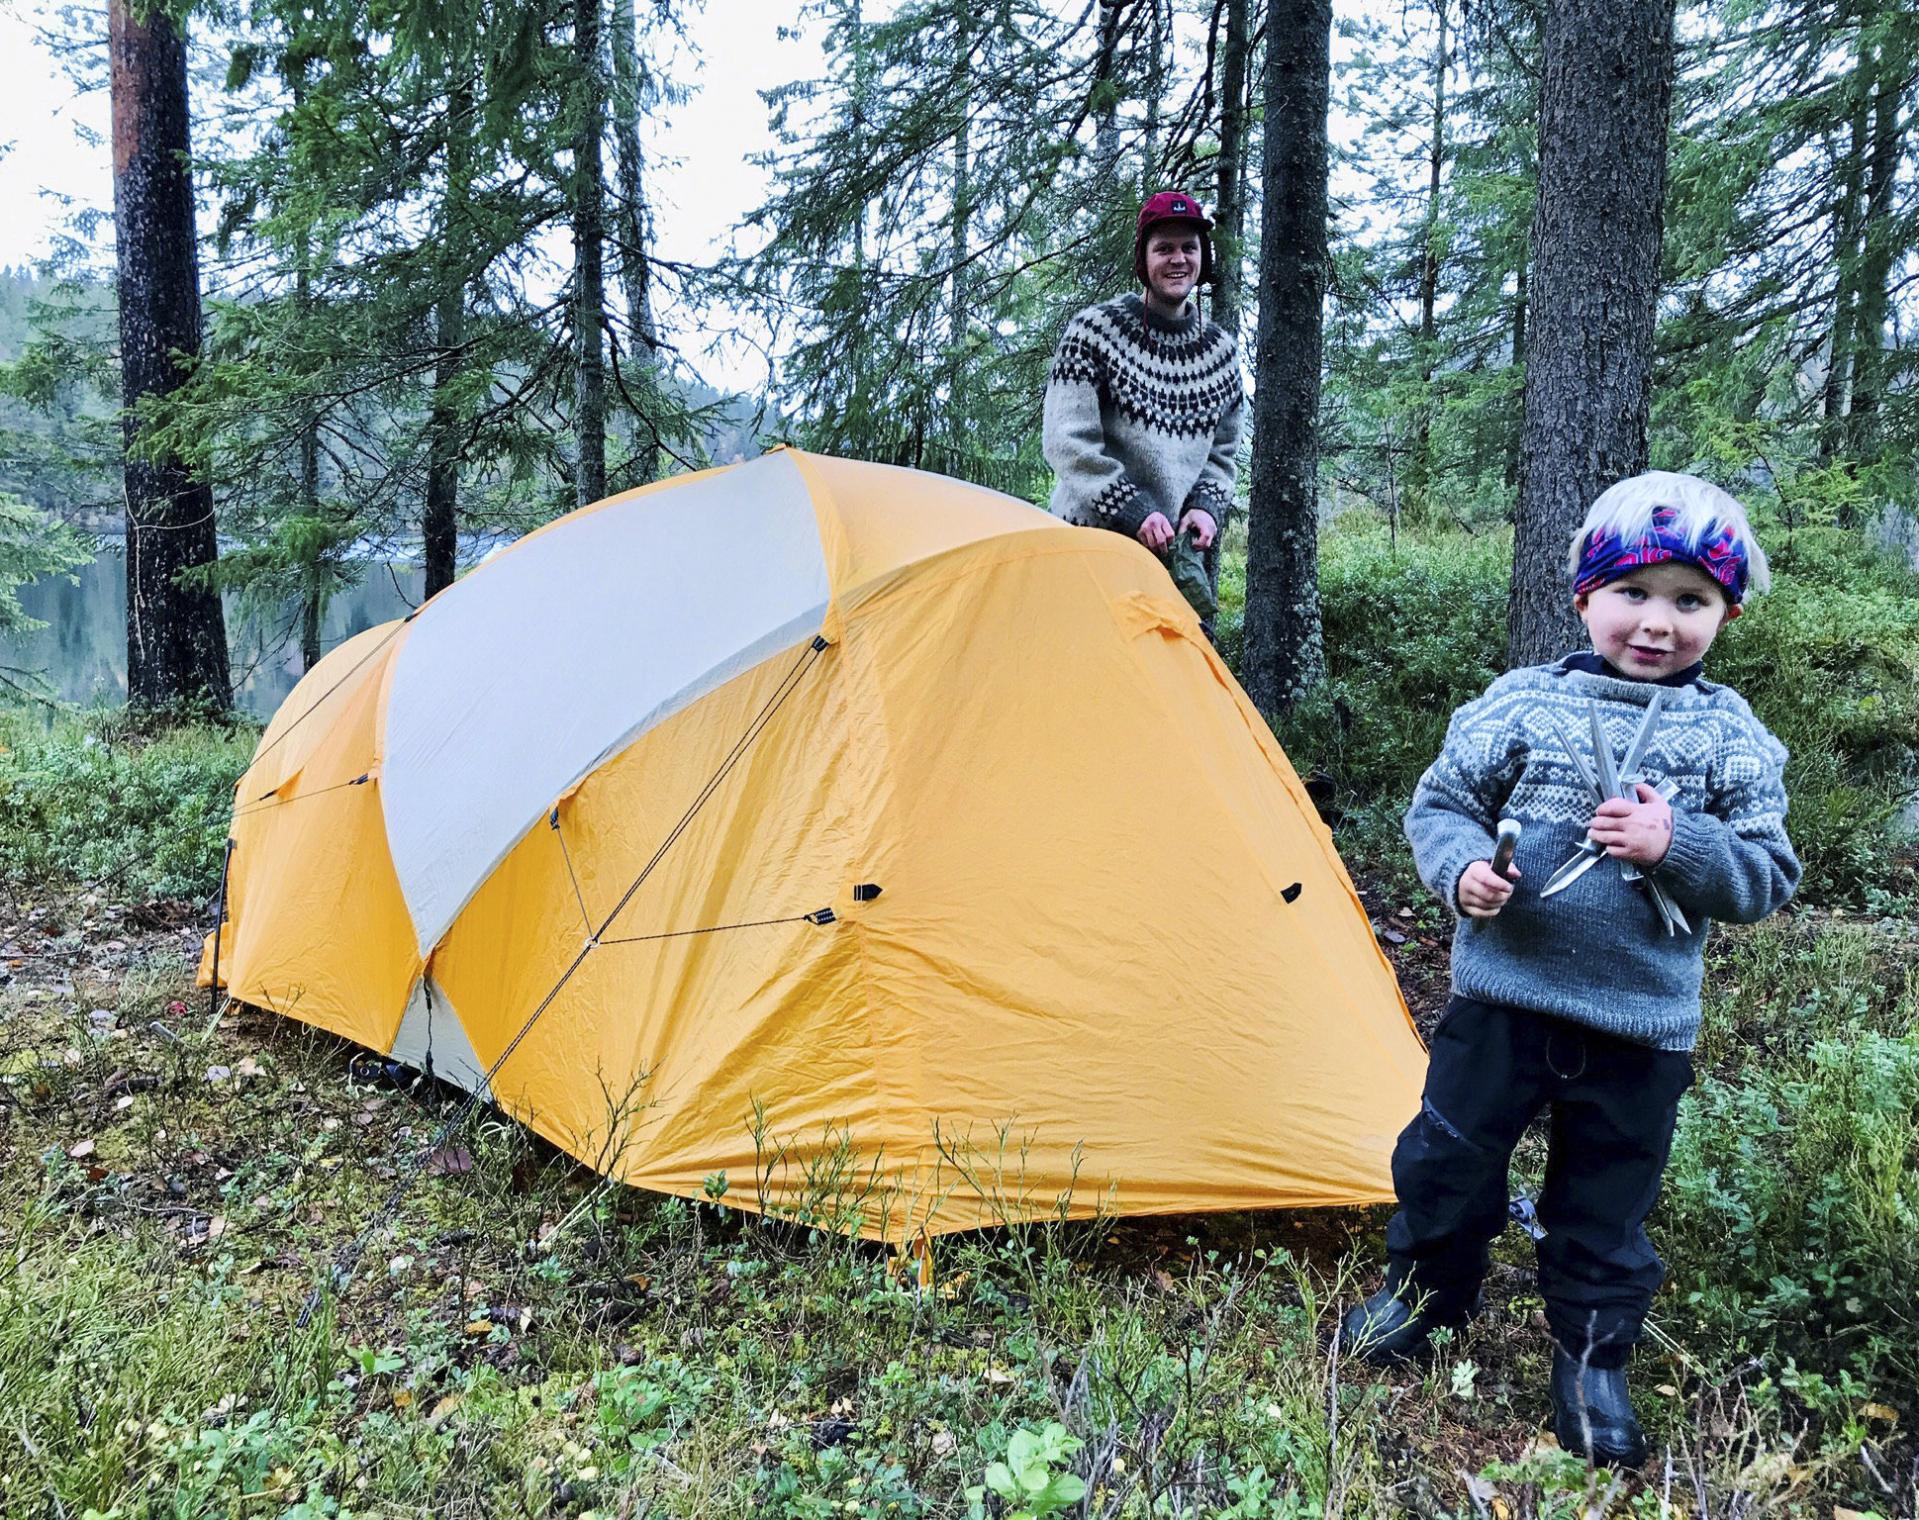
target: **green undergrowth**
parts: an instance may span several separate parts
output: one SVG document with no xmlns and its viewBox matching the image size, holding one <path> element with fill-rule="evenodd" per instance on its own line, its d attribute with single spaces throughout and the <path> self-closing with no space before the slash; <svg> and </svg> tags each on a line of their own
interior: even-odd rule
<svg viewBox="0 0 1919 1520">
<path fill-rule="evenodd" d="M 1909 926 L 1898 939 L 1863 924 L 1818 926 L 1782 918 L 1741 934 L 1709 982 L 1710 1012 L 1698 1057 L 1699 1079 L 1685 1102 L 1668 1176 L 1662 1226 L 1672 1260 L 1675 1313 L 1698 1341 L 1868 1383 L 1919 1388 L 1919 938 Z"/>
<path fill-rule="evenodd" d="M 1547 1348 L 1522 1237 L 1501 1241 L 1484 1314 L 1423 1370 L 1381 1375 L 1336 1354 L 1338 1312 L 1375 1281 L 1384 1210 L 1025 1226 L 937 1240 L 928 1292 L 875 1245 L 607 1184 L 498 1116 L 479 1117 L 438 1151 L 360 1258 L 351 1286 L 297 1326 L 306 1296 L 436 1136 L 453 1098 L 355 1082 L 347 1046 L 284 1020 L 238 1009 L 215 1022 L 158 955 L 72 993 L 16 987 L 0 993 L 0 1515 L 354 1515 L 1193 1516 L 1467 1516 L 1912 1514 L 1918 1384 L 1910 1360 L 1919 1091 L 1912 1085 L 1915 944 L 1874 923 L 1806 917 L 1723 935 L 1698 1089 L 1686 1101 L 1656 1241 L 1673 1266 L 1634 1383 L 1662 1456 L 1632 1480 L 1593 1475 L 1542 1439 Z"/>
<path fill-rule="evenodd" d="M 1805 867 L 1804 899 L 1911 912 L 1919 902 L 1912 841 L 1898 819 L 1919 794 L 1919 578 L 1839 529 L 1801 529 L 1774 553 L 1774 588 L 1721 634 L 1708 659 L 1707 675 L 1737 688 L 1788 748 L 1789 826 Z M 1506 533 L 1401 535 L 1396 546 L 1381 528 L 1355 512 L 1321 536 L 1321 594 L 1328 672 L 1326 684 L 1275 725 L 1297 769 L 1325 777 L 1342 847 L 1401 885 L 1410 887 L 1410 864 L 1397 824 L 1420 774 L 1438 752 L 1452 710 L 1482 690 L 1504 666 L 1510 538 Z M 1245 569 L 1242 552 L 1230 554 L 1223 578 L 1222 647 L 1236 659 Z"/>
<path fill-rule="evenodd" d="M 250 759 L 258 731 L 246 723 L 142 724 L 122 709 L 46 719 L 41 709 L 0 709 L 0 879 L 15 885 L 83 881 L 132 897 L 205 897 L 215 890 L 232 810 L 234 785 Z"/>
</svg>

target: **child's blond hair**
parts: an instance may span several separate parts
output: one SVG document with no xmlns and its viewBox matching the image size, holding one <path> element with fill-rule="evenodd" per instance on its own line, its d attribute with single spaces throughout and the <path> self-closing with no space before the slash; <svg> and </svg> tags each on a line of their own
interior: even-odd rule
<svg viewBox="0 0 1919 1520">
<path fill-rule="evenodd" d="M 1695 476 L 1667 471 L 1648 471 L 1613 484 L 1596 498 L 1581 525 L 1571 539 L 1568 558 L 1569 575 L 1577 580 L 1588 537 L 1600 531 L 1621 542 L 1630 543 L 1651 531 L 1655 511 L 1669 508 L 1674 515 L 1671 528 L 1693 548 L 1721 530 L 1731 529 L 1746 558 L 1749 590 L 1757 595 L 1770 589 L 1769 565 L 1740 502 L 1717 485 Z"/>
</svg>

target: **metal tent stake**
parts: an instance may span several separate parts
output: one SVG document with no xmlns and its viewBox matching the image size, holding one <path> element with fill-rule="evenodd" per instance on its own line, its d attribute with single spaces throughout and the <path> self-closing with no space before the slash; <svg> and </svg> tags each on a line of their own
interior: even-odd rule
<svg viewBox="0 0 1919 1520">
<path fill-rule="evenodd" d="M 220 987 L 219 973 L 222 932 L 227 915 L 230 862 L 235 849 L 235 840 L 230 836 L 226 842 L 221 875 L 218 911 L 214 936 L 211 977 L 209 992 L 209 1025 L 214 1018 Z"/>
</svg>

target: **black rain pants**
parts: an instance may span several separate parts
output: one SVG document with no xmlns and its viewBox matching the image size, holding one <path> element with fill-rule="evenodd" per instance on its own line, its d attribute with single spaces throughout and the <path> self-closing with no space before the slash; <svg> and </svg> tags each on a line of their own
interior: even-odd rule
<svg viewBox="0 0 1919 1520">
<path fill-rule="evenodd" d="M 1654 1049 L 1561 1019 L 1455 996 L 1434 1032 L 1421 1111 L 1399 1136 L 1391 1165 L 1399 1209 L 1388 1228 L 1389 1283 L 1431 1296 L 1430 1306 L 1444 1316 L 1464 1316 L 1475 1297 L 1489 1260 L 1488 1246 L 1508 1222 L 1508 1167 L 1514 1146 L 1540 1109 L 1551 1106 L 1549 1158 L 1537 1211 L 1539 1284 L 1552 1334 L 1561 1348 L 1598 1366 L 1623 1366 L 1664 1273 L 1643 1226 L 1657 1199 L 1674 1131 L 1678 1101 L 1693 1079 L 1689 1055 Z"/>
</svg>

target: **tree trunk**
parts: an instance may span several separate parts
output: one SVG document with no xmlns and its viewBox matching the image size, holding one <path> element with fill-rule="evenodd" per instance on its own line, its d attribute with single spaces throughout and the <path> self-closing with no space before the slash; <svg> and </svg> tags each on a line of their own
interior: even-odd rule
<svg viewBox="0 0 1919 1520">
<path fill-rule="evenodd" d="M 1448 58 L 1447 0 L 1434 0 L 1437 35 L 1431 76 L 1432 104 L 1427 161 L 1428 172 L 1427 199 L 1422 230 L 1422 250 L 1419 283 L 1420 315 L 1417 370 L 1421 383 L 1404 495 L 1415 519 L 1426 512 L 1431 488 L 1431 437 L 1434 408 L 1431 394 L 1437 350 L 1436 312 L 1440 275 L 1439 242 L 1440 197 L 1446 150 L 1445 123 L 1445 87 Z"/>
<path fill-rule="evenodd" d="M 1870 154 L 1870 118 L 1872 59 L 1869 32 L 1862 26 L 1853 73 L 1847 85 L 1851 99 L 1846 157 L 1840 173 L 1840 189 L 1834 217 L 1833 265 L 1835 276 L 1832 325 L 1828 345 L 1828 365 L 1822 388 L 1819 459 L 1829 464 L 1844 447 L 1847 394 L 1853 357 L 1859 270 L 1859 245 L 1866 160 Z"/>
<path fill-rule="evenodd" d="M 1526 362 L 1526 347 L 1528 312 L 1528 286 L 1529 270 L 1527 254 L 1522 250 L 1515 273 L 1515 290 L 1511 319 L 1511 365 L 1523 371 Z M 1508 436 L 1506 451 L 1505 485 L 1509 491 L 1517 491 L 1521 477 L 1523 419 L 1508 415 L 1506 420 Z"/>
<path fill-rule="evenodd" d="M 971 0 L 958 0 L 955 13 L 956 100 L 959 112 L 955 128 L 953 159 L 953 190 L 949 244 L 950 278 L 949 371 L 951 377 L 948 410 L 949 429 L 956 454 L 961 449 L 970 418 L 966 346 L 969 292 L 966 265 L 969 245 L 972 198 L 970 147 L 972 19 Z"/>
<path fill-rule="evenodd" d="M 655 368 L 657 337 L 650 297 L 650 279 L 646 259 L 648 229 L 644 196 L 644 165 L 640 139 L 641 97 L 633 0 L 613 0 L 611 53 L 614 79 L 614 132 L 620 206 L 617 218 L 620 275 L 625 297 L 633 363 L 649 377 Z M 632 485 L 646 484 L 657 477 L 656 431 L 652 417 L 637 417 L 633 460 L 628 472 Z M 654 389 L 650 382 L 641 388 L 641 400 L 650 401 Z"/>
<path fill-rule="evenodd" d="M 1884 386 L 1886 325 L 1890 309 L 1890 284 L 1899 238 L 1894 207 L 1894 184 L 1901 154 L 1900 109 L 1908 62 L 1901 31 L 1893 29 L 1882 46 L 1873 94 L 1870 157 L 1867 161 L 1852 353 L 1848 431 L 1851 447 L 1863 462 L 1875 456 L 1881 443 L 1878 410 Z"/>
<path fill-rule="evenodd" d="M 601 63 L 601 0 L 575 0 L 575 46 L 578 77 L 577 110 L 578 134 L 575 141 L 573 230 L 575 258 L 574 318 L 576 341 L 574 430 L 577 444 L 576 501 L 583 506 L 602 499 L 606 493 L 606 422 L 604 356 L 604 182 L 601 147 L 605 124 L 605 83 Z"/>
<path fill-rule="evenodd" d="M 1509 662 L 1515 666 L 1552 660 L 1584 642 L 1563 571 L 1568 542 L 1600 490 L 1646 468 L 1650 378 L 1673 60 L 1673 0 L 1554 0 L 1547 14 L 1541 91 L 1539 187 L 1532 232 L 1533 264 L 1520 488 L 1509 611 Z"/>
<path fill-rule="evenodd" d="M 303 670 L 311 670 L 321 657 L 321 628 L 326 602 L 326 567 L 323 559 L 317 558 L 304 568 L 306 584 L 302 589 L 302 620 L 301 649 Z M 300 438 L 300 462 L 299 495 L 301 512 L 311 519 L 319 516 L 318 467 L 319 439 L 318 416 L 309 415 L 302 427 Z M 305 309 L 310 277 L 303 263 L 298 279 L 301 307 Z"/>
<path fill-rule="evenodd" d="M 421 525 L 426 597 L 431 597 L 452 584 L 457 574 L 458 497 L 462 444 L 459 434 L 462 421 L 454 392 L 463 367 L 466 310 L 465 253 L 472 237 L 467 218 L 471 179 L 470 119 L 474 102 L 471 85 L 457 73 L 449 89 L 445 150 L 446 180 L 440 219 L 440 239 L 443 255 L 439 271 L 440 291 L 434 314 L 436 355 L 428 420 L 427 478 Z"/>
<path fill-rule="evenodd" d="M 217 591 L 179 585 L 180 572 L 215 562 L 218 550 L 211 489 L 192 478 L 183 460 L 145 452 L 136 410 L 144 397 L 166 395 L 186 379 L 174 355 L 197 359 L 202 341 L 190 161 L 185 37 L 160 10 L 138 20 L 122 0 L 109 0 L 109 27 L 119 330 L 123 371 L 129 704 L 146 708 L 197 700 L 225 710 L 232 695 L 223 612 Z"/>
<path fill-rule="evenodd" d="M 318 553 L 299 569 L 301 613 L 300 646 L 303 672 L 312 670 L 321 657 L 321 631 L 326 599 L 326 576 L 323 554 Z M 311 521 L 319 517 L 319 412 L 310 410 L 304 419 L 299 434 L 298 512 Z M 312 323 L 312 239 L 305 231 L 299 238 L 295 276 L 295 303 L 303 325 Z M 305 99 L 306 67 L 304 60 L 290 72 L 289 83 L 294 110 L 298 113 Z"/>
<path fill-rule="evenodd" d="M 1166 40 L 1162 7 L 1164 0 L 1147 0 L 1150 9 L 1148 40 L 1148 67 L 1145 81 L 1146 113 L 1144 128 L 1144 152 L 1142 194 L 1151 194 L 1160 188 L 1160 156 L 1161 104 L 1165 86 L 1165 62 Z"/>
<path fill-rule="evenodd" d="M 1264 195 L 1259 293 L 1259 324 L 1242 681 L 1253 702 L 1266 714 L 1288 707 L 1323 678 L 1324 660 L 1317 575 L 1317 420 L 1321 375 L 1323 296 L 1327 272 L 1327 141 L 1331 0 L 1274 0 L 1270 13 L 1265 102 Z"/>
<path fill-rule="evenodd" d="M 1129 0 L 1100 0 L 1099 49 L 1095 65 L 1094 88 L 1096 103 L 1095 157 L 1101 192 L 1109 196 L 1115 193 L 1119 154 L 1117 68 L 1117 53 L 1123 11 Z"/>
<path fill-rule="evenodd" d="M 459 351 L 464 341 L 465 289 L 457 282 L 442 293 L 436 311 L 436 357 L 429 423 L 427 484 L 422 523 L 425 595 L 431 597 L 452 584 L 457 571 L 457 508 L 460 448 L 458 436 L 459 418 L 452 394 L 461 368 Z"/>
<path fill-rule="evenodd" d="M 1215 209 L 1213 319 L 1236 338 L 1240 327 L 1243 245 L 1243 202 L 1241 187 L 1247 131 L 1246 107 L 1249 41 L 1248 0 L 1225 0 L 1225 40 L 1222 52 L 1220 94 L 1221 101 L 1220 138 Z"/>
</svg>

